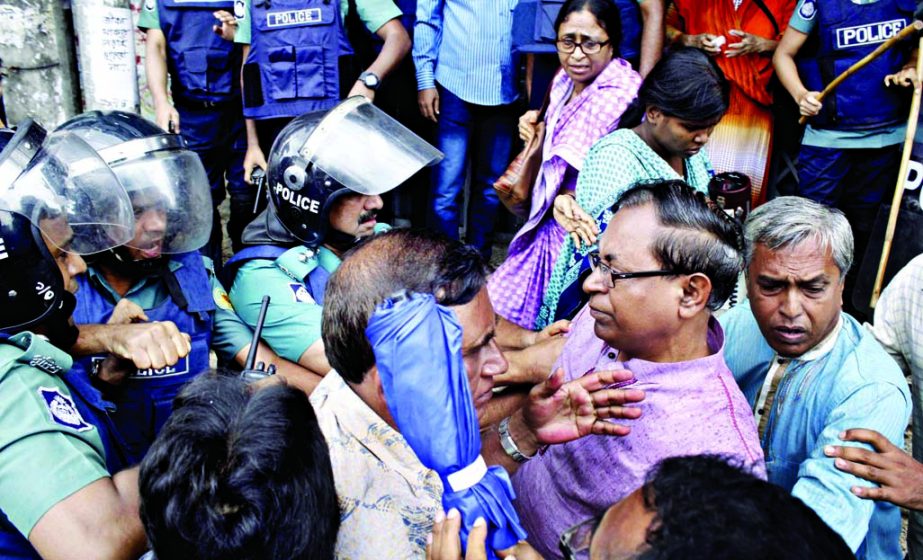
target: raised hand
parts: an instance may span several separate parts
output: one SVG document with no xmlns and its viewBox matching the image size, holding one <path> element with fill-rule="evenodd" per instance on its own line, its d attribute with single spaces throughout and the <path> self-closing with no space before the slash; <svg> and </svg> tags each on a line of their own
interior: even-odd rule
<svg viewBox="0 0 923 560">
<path fill-rule="evenodd" d="M 608 421 L 614 419 L 635 419 L 641 416 L 641 409 L 627 405 L 644 400 L 644 392 L 636 389 L 621 389 L 609 388 L 611 385 L 632 379 L 633 375 L 627 369 L 592 373 L 564 384 L 564 370 L 559 368 L 549 379 L 533 388 L 523 409 L 523 420 L 539 444 L 544 445 L 569 442 L 591 434 L 621 436 L 627 435 L 631 430 L 628 426 L 616 424 Z"/>
</svg>

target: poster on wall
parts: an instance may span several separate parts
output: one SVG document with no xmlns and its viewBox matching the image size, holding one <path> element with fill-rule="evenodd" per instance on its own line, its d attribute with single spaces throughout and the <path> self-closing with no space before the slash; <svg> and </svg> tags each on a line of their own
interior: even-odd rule
<svg viewBox="0 0 923 560">
<path fill-rule="evenodd" d="M 73 4 L 75 31 L 78 45 L 77 54 L 84 110 L 122 110 L 136 112 L 138 104 L 137 65 L 135 53 L 134 22 L 130 8 L 107 5 L 100 0 L 78 2 Z"/>
</svg>

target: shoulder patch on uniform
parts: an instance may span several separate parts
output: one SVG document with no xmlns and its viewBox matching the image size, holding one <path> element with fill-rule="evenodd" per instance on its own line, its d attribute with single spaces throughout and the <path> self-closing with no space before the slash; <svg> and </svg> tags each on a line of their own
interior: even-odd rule
<svg viewBox="0 0 923 560">
<path fill-rule="evenodd" d="M 234 14 L 237 19 L 246 19 L 246 5 L 244 0 L 235 0 L 234 5 Z"/>
<path fill-rule="evenodd" d="M 816 14 L 815 0 L 804 0 L 804 1 L 799 10 L 799 16 L 806 20 L 810 20 L 814 18 Z"/>
<path fill-rule="evenodd" d="M 36 355 L 31 357 L 28 363 L 31 366 L 41 370 L 51 375 L 58 375 L 63 372 L 63 369 L 52 357 L 39 355 Z"/>
<path fill-rule="evenodd" d="M 144 8 L 149 11 L 154 11 L 155 9 L 155 1 L 153 0 L 145 0 L 144 4 Z"/>
<path fill-rule="evenodd" d="M 220 287 L 216 287 L 213 291 L 213 298 L 215 303 L 219 308 L 231 311 L 235 310 L 234 309 L 232 303 L 226 291 Z"/>
<path fill-rule="evenodd" d="M 298 283 L 290 283 L 289 286 L 293 294 L 293 299 L 295 302 L 308 303 L 315 303 L 315 300 L 312 298 L 304 284 Z"/>
<path fill-rule="evenodd" d="M 45 402 L 52 420 L 58 424 L 80 432 L 91 430 L 95 427 L 88 423 L 83 419 L 71 397 L 62 393 L 58 388 L 50 387 L 39 387 L 38 392 Z"/>
</svg>

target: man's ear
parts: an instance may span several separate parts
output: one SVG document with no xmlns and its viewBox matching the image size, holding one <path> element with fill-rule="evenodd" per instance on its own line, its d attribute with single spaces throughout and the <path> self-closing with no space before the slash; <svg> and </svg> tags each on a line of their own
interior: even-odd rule
<svg viewBox="0 0 923 560">
<path fill-rule="evenodd" d="M 384 392 L 383 386 L 377 365 L 373 365 L 368 371 L 366 375 L 366 380 L 371 386 L 370 388 L 374 396 L 374 402 L 366 402 L 387 424 L 397 430 L 397 426 L 391 415 Z"/>
<path fill-rule="evenodd" d="M 679 311 L 681 317 L 686 319 L 691 318 L 699 314 L 707 305 L 712 289 L 712 285 L 710 280 L 707 275 L 700 273 L 694 273 L 687 276 L 682 282 L 683 294 L 680 300 Z"/>
</svg>

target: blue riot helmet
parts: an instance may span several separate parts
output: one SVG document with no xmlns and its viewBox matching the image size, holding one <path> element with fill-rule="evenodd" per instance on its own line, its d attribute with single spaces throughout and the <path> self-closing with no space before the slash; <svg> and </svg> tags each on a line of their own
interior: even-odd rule
<svg viewBox="0 0 923 560">
<path fill-rule="evenodd" d="M 318 247 L 329 234 L 329 213 L 336 200 L 348 194 L 377 195 L 394 189 L 422 168 L 436 163 L 444 157 L 442 153 L 376 107 L 366 97 L 356 96 L 345 100 L 329 111 L 307 113 L 293 120 L 278 135 L 270 152 L 266 177 L 272 211 L 288 232 L 309 247 Z"/>
<path fill-rule="evenodd" d="M 69 320 L 76 300 L 64 284 L 61 271 L 49 248 L 80 255 L 91 255 L 120 245 L 131 239 L 134 227 L 132 209 L 128 196 L 111 170 L 92 148 L 76 136 L 65 134 L 48 137 L 42 127 L 27 119 L 16 131 L 0 130 L 0 278 L 0 332 L 11 334 L 39 327 L 60 347 L 67 348 L 76 340 L 76 331 Z"/>
<path fill-rule="evenodd" d="M 213 210 L 209 182 L 204 168 L 197 154 L 187 149 L 182 136 L 166 133 L 153 123 L 135 114 L 119 111 L 90 111 L 63 123 L 54 134 L 67 133 L 77 135 L 97 150 L 116 175 L 131 199 L 136 222 L 135 233 L 125 245 L 112 252 L 127 272 L 144 272 L 164 263 L 162 256 L 196 251 L 207 243 L 212 229 Z"/>
</svg>

